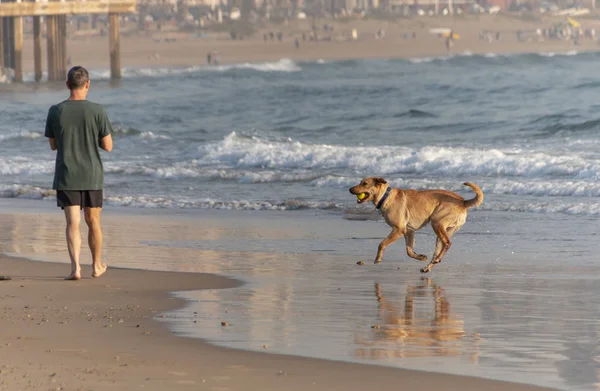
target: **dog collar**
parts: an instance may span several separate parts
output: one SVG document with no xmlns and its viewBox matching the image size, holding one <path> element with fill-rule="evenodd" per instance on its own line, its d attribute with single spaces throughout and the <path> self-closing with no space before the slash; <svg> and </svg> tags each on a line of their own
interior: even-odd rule
<svg viewBox="0 0 600 391">
<path fill-rule="evenodd" d="M 377 204 L 376 207 L 376 209 L 380 209 L 381 208 L 388 197 L 390 192 L 391 192 L 391 187 L 388 187 L 386 190 L 386 191 L 383 196 Z"/>
</svg>

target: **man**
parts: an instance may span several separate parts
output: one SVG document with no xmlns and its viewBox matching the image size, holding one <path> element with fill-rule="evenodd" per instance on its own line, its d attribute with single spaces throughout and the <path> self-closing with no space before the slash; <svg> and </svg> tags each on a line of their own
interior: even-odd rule
<svg viewBox="0 0 600 391">
<path fill-rule="evenodd" d="M 50 108 L 48 113 L 45 131 L 45 136 L 49 138 L 50 149 L 57 151 L 53 187 L 56 191 L 57 205 L 63 209 L 66 217 L 66 235 L 71 264 L 71 274 L 65 279 L 78 281 L 81 277 L 80 254 L 81 245 L 80 222 L 82 208 L 88 229 L 88 243 L 92 254 L 93 264 L 92 277 L 99 277 L 106 272 L 107 267 L 101 259 L 102 235 L 100 220 L 103 198 L 104 172 L 99 147 L 109 153 L 113 147 L 111 124 L 103 107 L 86 100 L 90 85 L 88 70 L 80 66 L 74 66 L 69 70 L 66 85 L 70 92 L 68 99 Z"/>
</svg>

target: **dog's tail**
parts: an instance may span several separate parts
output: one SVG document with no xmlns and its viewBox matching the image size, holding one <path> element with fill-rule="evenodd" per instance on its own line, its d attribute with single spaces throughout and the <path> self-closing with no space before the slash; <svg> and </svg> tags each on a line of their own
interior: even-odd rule
<svg viewBox="0 0 600 391">
<path fill-rule="evenodd" d="M 465 182 L 464 185 L 469 187 L 473 189 L 473 190 L 476 194 L 476 197 L 472 199 L 466 200 L 465 199 L 464 204 L 465 208 L 477 207 L 478 206 L 482 204 L 484 197 L 484 195 L 482 191 L 478 186 L 473 183 L 469 182 Z"/>
</svg>

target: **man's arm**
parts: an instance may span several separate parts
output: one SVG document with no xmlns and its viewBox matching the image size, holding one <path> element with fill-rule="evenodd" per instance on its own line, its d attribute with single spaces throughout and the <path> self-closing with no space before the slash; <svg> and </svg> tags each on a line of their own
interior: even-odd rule
<svg viewBox="0 0 600 391">
<path fill-rule="evenodd" d="M 113 131 L 112 124 L 103 108 L 99 117 L 98 124 L 100 130 L 99 139 L 99 144 L 100 148 L 108 152 L 111 152 L 113 148 L 113 144 L 112 135 Z"/>
<path fill-rule="evenodd" d="M 45 137 L 47 137 L 49 141 L 50 147 L 53 151 L 57 150 L 57 145 L 54 133 L 53 125 L 54 107 L 55 106 L 51 106 L 48 112 L 45 129 Z"/>
<path fill-rule="evenodd" d="M 109 133 L 108 135 L 100 139 L 100 148 L 108 152 L 111 152 L 113 148 L 113 142 L 112 137 Z"/>
</svg>

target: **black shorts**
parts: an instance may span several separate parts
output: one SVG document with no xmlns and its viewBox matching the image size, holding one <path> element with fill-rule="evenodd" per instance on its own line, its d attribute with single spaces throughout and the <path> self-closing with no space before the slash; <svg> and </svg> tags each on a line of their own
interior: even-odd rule
<svg viewBox="0 0 600 391">
<path fill-rule="evenodd" d="M 79 205 L 81 210 L 85 207 L 93 208 L 102 207 L 103 201 L 103 190 L 86 190 L 82 191 L 72 190 L 56 190 L 57 206 L 63 208 L 69 206 Z"/>
</svg>

